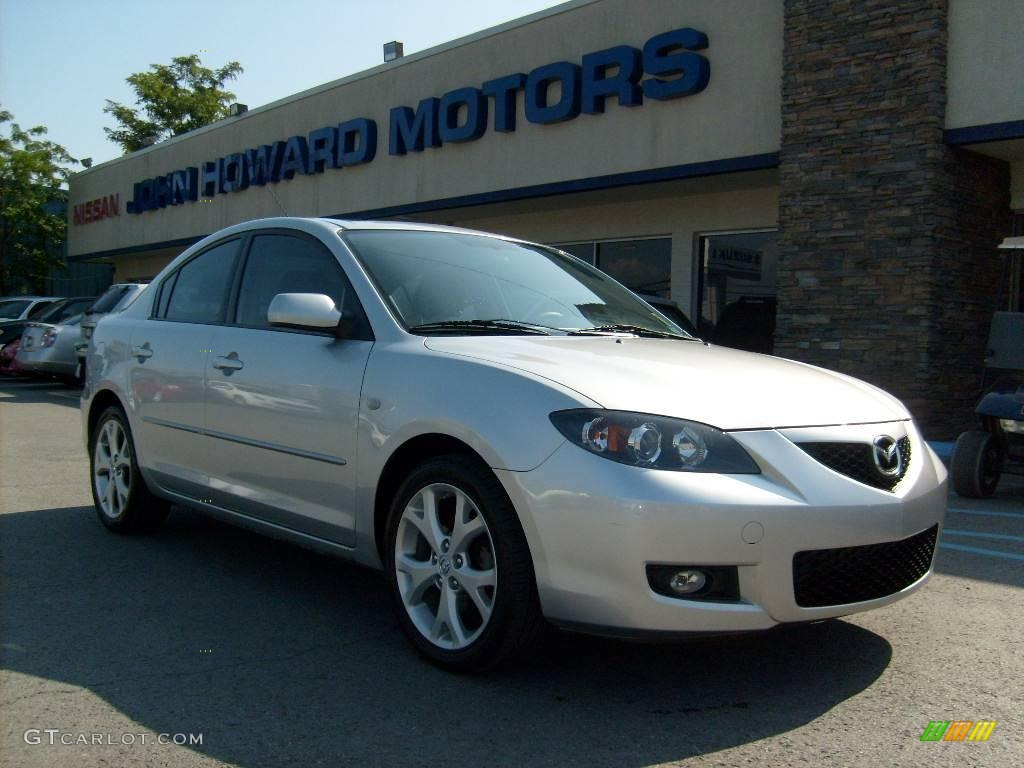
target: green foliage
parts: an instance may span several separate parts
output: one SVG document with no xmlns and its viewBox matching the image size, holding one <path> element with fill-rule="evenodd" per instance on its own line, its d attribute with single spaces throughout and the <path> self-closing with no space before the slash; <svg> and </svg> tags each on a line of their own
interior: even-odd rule
<svg viewBox="0 0 1024 768">
<path fill-rule="evenodd" d="M 61 145 L 44 138 L 48 130 L 42 126 L 24 129 L 14 122 L 12 113 L 0 109 L 0 197 L 0 296 L 21 289 L 40 290 L 51 270 L 63 268 L 59 248 L 66 236 L 66 192 L 63 187 L 71 171 L 66 165 L 76 162 Z"/>
<path fill-rule="evenodd" d="M 104 112 L 110 114 L 120 125 L 118 129 L 104 128 L 108 138 L 121 146 L 126 154 L 148 145 L 150 136 L 157 141 L 202 127 L 227 116 L 229 104 L 236 98 L 233 93 L 223 90 L 225 81 L 236 78 L 244 69 L 238 62 L 233 61 L 218 69 L 210 69 L 202 66 L 199 55 L 194 55 L 175 57 L 170 65 L 153 64 L 148 72 L 135 73 L 126 78 L 136 96 L 137 107 L 133 108 L 108 99 Z"/>
</svg>

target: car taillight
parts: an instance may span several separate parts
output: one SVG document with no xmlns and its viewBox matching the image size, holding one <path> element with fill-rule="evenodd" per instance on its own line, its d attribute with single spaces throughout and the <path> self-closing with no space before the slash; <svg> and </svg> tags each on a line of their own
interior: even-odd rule
<svg viewBox="0 0 1024 768">
<path fill-rule="evenodd" d="M 51 328 L 46 330 L 43 334 L 40 343 L 40 347 L 51 347 L 55 343 L 57 336 L 57 331 Z"/>
</svg>

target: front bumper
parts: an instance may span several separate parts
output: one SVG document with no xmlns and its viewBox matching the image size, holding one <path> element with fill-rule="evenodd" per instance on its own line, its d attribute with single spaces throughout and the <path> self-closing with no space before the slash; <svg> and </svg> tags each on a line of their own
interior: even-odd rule
<svg viewBox="0 0 1024 768">
<path fill-rule="evenodd" d="M 695 474 L 635 468 L 604 460 L 566 442 L 544 464 L 529 472 L 497 471 L 520 515 L 532 553 L 544 615 L 557 624 L 621 635 L 759 630 L 788 622 L 813 621 L 882 606 L 912 593 L 926 581 L 930 573 L 895 592 L 872 600 L 809 608 L 798 605 L 794 590 L 794 557 L 798 552 L 896 542 L 942 524 L 946 501 L 946 471 L 911 422 L 831 428 L 841 439 L 870 442 L 879 433 L 905 432 L 911 438 L 912 456 L 906 476 L 891 493 L 855 481 L 817 462 L 795 444 L 806 439 L 827 439 L 822 430 L 764 430 L 732 433 L 763 469 L 760 475 Z M 662 596 L 650 589 L 647 564 L 737 566 L 740 600 L 714 602 Z"/>
</svg>

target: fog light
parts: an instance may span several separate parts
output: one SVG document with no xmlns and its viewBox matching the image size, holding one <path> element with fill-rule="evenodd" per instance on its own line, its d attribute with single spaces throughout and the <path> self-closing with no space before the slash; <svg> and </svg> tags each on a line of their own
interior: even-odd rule
<svg viewBox="0 0 1024 768">
<path fill-rule="evenodd" d="M 707 582 L 707 578 L 704 573 L 698 570 L 688 569 L 679 571 L 673 574 L 669 581 L 669 586 L 675 593 L 682 594 L 691 594 L 699 591 L 704 588 Z"/>
</svg>

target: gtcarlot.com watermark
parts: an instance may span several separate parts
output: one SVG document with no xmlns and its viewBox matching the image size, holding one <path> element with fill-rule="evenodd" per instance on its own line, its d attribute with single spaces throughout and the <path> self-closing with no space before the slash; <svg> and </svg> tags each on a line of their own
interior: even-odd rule
<svg viewBox="0 0 1024 768">
<path fill-rule="evenodd" d="M 23 737 L 24 742 L 29 745 L 102 746 L 168 745 L 187 746 L 201 746 L 203 742 L 203 734 L 183 733 L 161 733 L 157 734 L 144 732 L 132 733 L 95 733 L 63 731 L 59 729 L 33 729 L 25 730 Z"/>
</svg>

